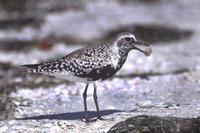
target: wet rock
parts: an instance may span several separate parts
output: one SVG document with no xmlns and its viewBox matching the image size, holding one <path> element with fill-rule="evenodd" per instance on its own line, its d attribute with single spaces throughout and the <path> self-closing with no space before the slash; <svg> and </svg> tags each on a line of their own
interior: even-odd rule
<svg viewBox="0 0 200 133">
<path fill-rule="evenodd" d="M 138 116 L 129 118 L 126 120 L 117 124 L 111 128 L 108 132 L 109 133 L 165 133 L 163 132 L 170 133 L 187 133 L 191 132 L 192 133 L 196 133 L 200 132 L 200 118 L 185 118 L 167 117 L 163 117 L 153 116 L 141 115 L 143 116 Z"/>
<path fill-rule="evenodd" d="M 165 25 L 154 24 L 144 25 L 140 24 L 136 24 L 134 25 L 129 25 L 125 26 L 113 31 L 109 32 L 106 37 L 111 38 L 112 38 L 119 33 L 124 32 L 128 32 L 135 33 L 136 36 L 138 40 L 142 40 L 148 43 L 155 44 L 159 42 L 167 42 L 183 40 L 184 38 L 184 40 L 188 39 L 193 35 L 193 31 L 191 30 L 183 29 L 179 29 L 181 28 Z"/>
<path fill-rule="evenodd" d="M 135 32 L 140 40 L 141 39 L 149 43 L 165 42 L 178 41 L 183 39 L 185 40 L 190 38 L 193 33 L 193 31 L 191 30 L 181 29 L 177 27 L 161 25 L 136 25 L 134 30 L 134 34 Z"/>
</svg>

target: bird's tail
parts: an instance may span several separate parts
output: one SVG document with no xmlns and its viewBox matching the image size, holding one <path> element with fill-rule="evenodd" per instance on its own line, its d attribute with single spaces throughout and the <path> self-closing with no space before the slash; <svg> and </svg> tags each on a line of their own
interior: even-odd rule
<svg viewBox="0 0 200 133">
<path fill-rule="evenodd" d="M 41 64 L 28 64 L 26 65 L 22 65 L 22 68 L 25 68 L 28 72 L 33 73 L 38 73 L 39 71 L 38 72 L 39 66 Z"/>
</svg>

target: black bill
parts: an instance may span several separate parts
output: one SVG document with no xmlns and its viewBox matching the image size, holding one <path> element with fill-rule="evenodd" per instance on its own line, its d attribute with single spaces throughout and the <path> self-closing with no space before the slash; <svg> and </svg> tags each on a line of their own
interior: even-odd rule
<svg viewBox="0 0 200 133">
<path fill-rule="evenodd" d="M 135 40 L 133 49 L 135 49 L 145 54 L 145 56 L 150 56 L 150 55 L 152 52 L 151 46 L 148 44 L 143 43 L 138 41 L 136 41 Z"/>
</svg>

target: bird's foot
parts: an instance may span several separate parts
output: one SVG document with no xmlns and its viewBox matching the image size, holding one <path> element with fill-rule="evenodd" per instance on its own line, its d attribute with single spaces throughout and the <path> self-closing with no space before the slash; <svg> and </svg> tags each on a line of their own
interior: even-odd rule
<svg viewBox="0 0 200 133">
<path fill-rule="evenodd" d="M 88 123 L 96 122 L 98 120 L 103 121 L 110 120 L 112 119 L 106 118 L 98 117 L 94 119 L 90 118 L 88 118 L 82 119 L 83 122 Z"/>
<path fill-rule="evenodd" d="M 103 121 L 107 119 L 100 117 L 102 116 L 98 116 L 97 118 L 98 120 L 102 120 Z"/>
<path fill-rule="evenodd" d="M 95 122 L 96 120 L 97 119 L 86 118 L 81 120 L 84 122 L 87 123 Z"/>
<path fill-rule="evenodd" d="M 107 121 L 105 120 L 113 121 L 115 119 L 113 118 L 103 118 L 100 116 L 96 118 L 98 119 L 96 120 Z"/>
</svg>

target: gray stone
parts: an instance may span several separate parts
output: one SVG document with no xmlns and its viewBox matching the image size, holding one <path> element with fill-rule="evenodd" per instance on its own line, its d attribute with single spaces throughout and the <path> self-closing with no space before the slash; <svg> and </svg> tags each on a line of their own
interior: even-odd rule
<svg viewBox="0 0 200 133">
<path fill-rule="evenodd" d="M 107 133 L 159 133 L 163 132 L 170 133 L 190 133 L 188 132 L 195 133 L 199 133 L 200 131 L 200 118 L 182 118 L 166 117 L 148 116 L 142 115 L 144 116 L 140 116 L 132 117 L 124 121 L 117 124 L 110 129 Z"/>
</svg>

